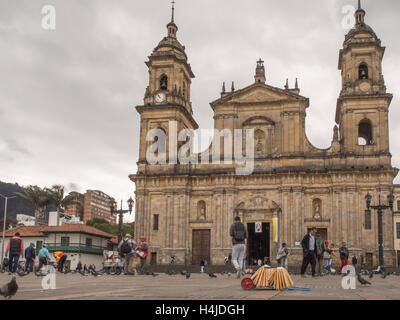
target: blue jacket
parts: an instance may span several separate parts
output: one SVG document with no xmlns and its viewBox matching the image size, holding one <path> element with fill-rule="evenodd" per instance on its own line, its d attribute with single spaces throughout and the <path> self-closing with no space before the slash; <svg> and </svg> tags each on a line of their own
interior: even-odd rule
<svg viewBox="0 0 400 320">
<path fill-rule="evenodd" d="M 43 248 L 39 251 L 38 258 L 43 257 L 45 257 L 50 260 L 51 259 L 49 253 L 49 252 L 47 248 Z"/>
<path fill-rule="evenodd" d="M 25 258 L 30 258 L 35 259 L 36 255 L 35 250 L 32 246 L 28 246 L 25 250 Z"/>
</svg>

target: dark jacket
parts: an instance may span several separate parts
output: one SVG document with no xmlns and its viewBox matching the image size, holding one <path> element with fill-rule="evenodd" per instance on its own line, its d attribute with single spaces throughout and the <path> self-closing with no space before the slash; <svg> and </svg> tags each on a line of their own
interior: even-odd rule
<svg viewBox="0 0 400 320">
<path fill-rule="evenodd" d="M 20 256 L 24 257 L 24 246 L 23 241 L 20 237 L 16 236 L 13 236 L 12 239 L 9 240 L 7 248 L 5 253 L 6 257 L 9 251 L 11 255 L 22 255 Z"/>
<path fill-rule="evenodd" d="M 29 258 L 34 259 L 36 258 L 36 252 L 34 247 L 30 246 L 28 246 L 25 250 L 25 258 Z"/>
<path fill-rule="evenodd" d="M 340 255 L 340 259 L 348 259 L 349 257 L 349 252 L 347 247 L 341 247 L 339 250 Z"/>
<path fill-rule="evenodd" d="M 358 262 L 356 257 L 353 257 L 352 259 L 352 263 L 353 265 L 357 265 L 357 261 Z"/>
<path fill-rule="evenodd" d="M 235 239 L 235 229 L 240 226 L 236 226 L 236 224 L 239 224 L 243 226 L 245 233 L 245 239 L 249 238 L 248 237 L 248 233 L 246 227 L 240 222 L 233 222 L 230 228 L 230 235 L 232 238 L 232 243 L 233 245 L 238 244 L 245 244 L 245 240 L 240 241 Z"/>
<path fill-rule="evenodd" d="M 307 255 L 309 251 L 309 243 L 311 238 L 309 233 L 307 233 L 304 237 L 301 243 L 303 250 L 303 255 Z M 317 240 L 314 236 L 315 241 L 314 242 L 314 252 L 316 255 L 317 251 Z"/>
</svg>

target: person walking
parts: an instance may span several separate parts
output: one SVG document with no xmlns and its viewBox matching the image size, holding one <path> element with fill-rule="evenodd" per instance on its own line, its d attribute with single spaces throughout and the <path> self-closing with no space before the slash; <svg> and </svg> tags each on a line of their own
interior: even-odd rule
<svg viewBox="0 0 400 320">
<path fill-rule="evenodd" d="M 313 227 L 314 228 L 311 228 L 310 232 L 305 235 L 301 243 L 303 251 L 303 260 L 301 270 L 301 277 L 305 279 L 305 272 L 307 267 L 311 262 L 312 271 L 312 275 L 313 277 L 318 276 L 315 269 L 316 267 L 316 259 L 317 245 L 315 237 L 317 232 L 317 228 Z"/>
<path fill-rule="evenodd" d="M 60 251 L 57 251 L 53 253 L 53 254 L 56 259 L 57 263 L 57 269 L 60 273 L 64 272 L 64 265 L 66 261 L 67 257 L 67 256 L 64 252 Z"/>
<path fill-rule="evenodd" d="M 17 268 L 20 256 L 24 257 L 24 246 L 23 241 L 20 237 L 20 233 L 16 232 L 14 236 L 8 241 L 8 244 L 5 253 L 5 257 L 9 252 L 9 272 L 11 273 L 15 273 Z"/>
<path fill-rule="evenodd" d="M 230 228 L 230 235 L 232 238 L 232 261 L 235 268 L 237 272 L 237 278 L 240 278 L 241 274 L 241 266 L 243 258 L 245 251 L 245 242 L 248 237 L 247 228 L 240 222 L 240 217 L 236 216 Z"/>
<path fill-rule="evenodd" d="M 133 267 L 133 263 L 135 256 L 136 250 L 135 252 L 135 248 L 136 242 L 135 241 L 130 234 L 126 234 L 119 244 L 118 247 L 120 254 L 124 259 L 124 273 L 126 274 L 130 273 Z"/>
<path fill-rule="evenodd" d="M 321 270 L 323 266 L 323 258 L 324 244 L 322 240 L 320 239 L 320 235 L 318 234 L 316 235 L 317 249 L 316 254 L 317 272 L 320 276 L 322 274 L 321 271 Z"/>
<path fill-rule="evenodd" d="M 339 252 L 341 261 L 341 266 L 339 270 L 339 272 L 340 274 L 344 266 L 348 265 L 349 252 L 346 246 L 346 243 L 344 242 L 342 242 L 342 246 L 339 248 Z"/>
<path fill-rule="evenodd" d="M 25 271 L 28 273 L 32 271 L 33 271 L 34 259 L 35 261 L 36 255 L 35 246 L 33 242 L 30 242 L 30 244 L 25 250 L 25 257 L 26 261 L 25 266 Z"/>
<path fill-rule="evenodd" d="M 41 271 L 41 269 L 44 265 L 45 267 L 47 272 L 47 267 L 48 263 L 50 260 L 50 256 L 49 252 L 47 248 L 48 246 L 47 244 L 43 244 L 43 246 L 41 250 L 40 250 L 38 254 L 39 264 L 39 271 Z"/>
<path fill-rule="evenodd" d="M 289 252 L 287 248 L 286 243 L 282 243 L 282 244 L 279 250 L 278 251 L 277 256 L 276 258 L 279 265 L 287 270 L 288 270 L 288 265 L 287 260 Z"/>
<path fill-rule="evenodd" d="M 140 274 L 144 275 L 146 271 L 146 261 L 148 254 L 148 247 L 145 236 L 142 236 L 138 239 L 140 239 L 140 244 L 138 248 L 137 249 L 137 257 L 141 258 L 140 259 Z"/>
</svg>

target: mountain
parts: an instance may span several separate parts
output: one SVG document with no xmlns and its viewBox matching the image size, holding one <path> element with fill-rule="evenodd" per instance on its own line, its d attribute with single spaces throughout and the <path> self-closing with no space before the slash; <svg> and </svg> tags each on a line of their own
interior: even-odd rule
<svg viewBox="0 0 400 320">
<path fill-rule="evenodd" d="M 7 205 L 7 219 L 15 219 L 17 214 L 24 214 L 34 216 L 34 209 L 27 204 L 20 198 L 16 197 L 8 200 Z M 14 192 L 23 192 L 22 187 L 15 183 L 16 184 L 1 182 L 0 180 L 0 194 L 9 197 L 14 196 Z M 4 213 L 5 199 L 2 197 L 0 197 L 0 220 L 3 220 Z"/>
</svg>

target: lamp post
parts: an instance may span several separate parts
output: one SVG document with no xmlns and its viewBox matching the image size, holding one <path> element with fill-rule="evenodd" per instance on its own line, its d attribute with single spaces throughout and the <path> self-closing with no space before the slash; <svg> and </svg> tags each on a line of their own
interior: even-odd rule
<svg viewBox="0 0 400 320">
<path fill-rule="evenodd" d="M 379 253 L 379 264 L 382 268 L 384 265 L 383 244 L 383 227 L 382 218 L 383 210 L 385 210 L 389 209 L 393 212 L 393 207 L 394 197 L 392 193 L 389 194 L 387 198 L 389 203 L 389 205 L 385 205 L 381 204 L 381 197 L 379 194 L 379 204 L 375 206 L 371 206 L 371 201 L 372 197 L 368 192 L 366 196 L 365 196 L 367 208 L 367 210 L 373 209 L 377 210 L 378 214 L 378 231 Z"/>
<path fill-rule="evenodd" d="M 113 215 L 115 213 L 119 215 L 118 228 L 118 243 L 120 243 L 122 239 L 122 232 L 123 218 L 123 214 L 128 212 L 131 214 L 134 202 L 134 201 L 131 196 L 127 202 L 128 204 L 129 210 L 122 210 L 122 199 L 121 202 L 121 209 L 119 210 L 117 210 L 117 204 L 115 200 L 113 199 L 111 199 L 109 203 L 110 205 L 111 215 Z"/>
<path fill-rule="evenodd" d="M 6 225 L 7 211 L 7 205 L 8 199 L 16 198 L 16 196 L 9 197 L 3 196 L 5 195 L 0 194 L 0 196 L 4 198 L 5 200 L 5 206 L 3 220 L 3 227 L 2 244 L 1 261 L 1 266 L 3 263 L 4 256 L 4 252 L 5 234 Z"/>
</svg>

